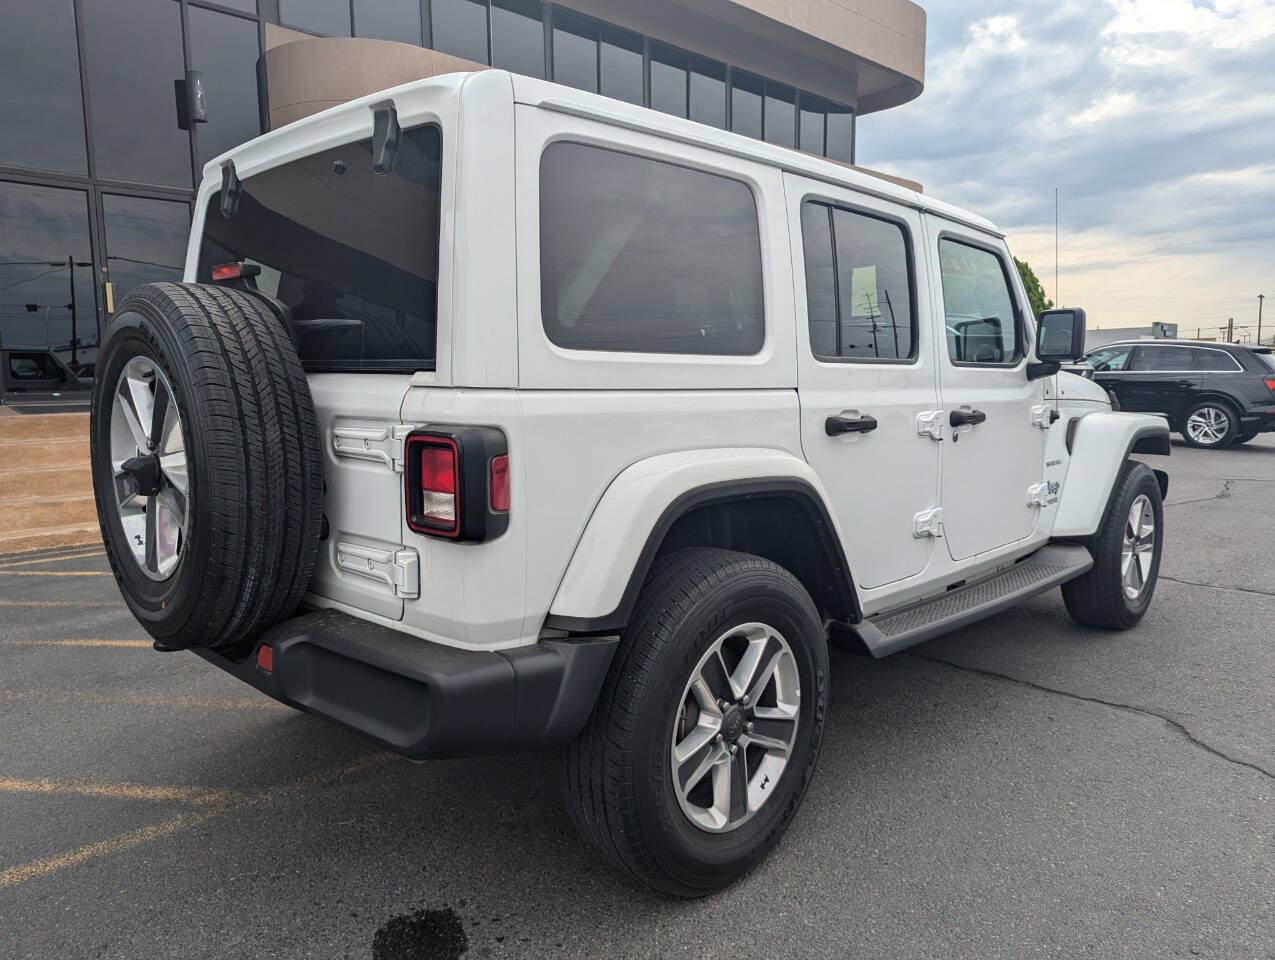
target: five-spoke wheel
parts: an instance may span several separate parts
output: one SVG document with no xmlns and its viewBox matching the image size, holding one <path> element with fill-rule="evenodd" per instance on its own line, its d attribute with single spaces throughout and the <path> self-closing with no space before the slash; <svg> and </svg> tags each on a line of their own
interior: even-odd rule
<svg viewBox="0 0 1275 960">
<path fill-rule="evenodd" d="M 1230 445 L 1234 440 L 1238 431 L 1238 422 L 1234 413 L 1224 404 L 1212 402 L 1204 402 L 1194 407 L 1187 415 L 1183 430 L 1184 437 L 1190 445 L 1202 448 L 1222 448 Z"/>
<path fill-rule="evenodd" d="M 1129 511 L 1122 542 L 1122 584 L 1127 599 L 1137 601 L 1150 579 L 1155 555 L 1156 531 L 1155 513 L 1149 497 L 1144 494 L 1135 499 Z"/>
</svg>

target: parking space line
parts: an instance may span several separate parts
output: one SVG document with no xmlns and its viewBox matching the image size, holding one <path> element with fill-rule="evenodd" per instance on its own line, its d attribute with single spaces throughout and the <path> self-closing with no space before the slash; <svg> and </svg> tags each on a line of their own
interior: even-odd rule
<svg viewBox="0 0 1275 960">
<path fill-rule="evenodd" d="M 0 576 L 19 577 L 77 577 L 100 576 L 111 576 L 111 571 L 32 571 L 22 570 L 0 569 Z"/>
<path fill-rule="evenodd" d="M 121 852 L 169 835 L 201 824 L 218 816 L 218 812 L 206 811 L 197 813 L 188 813 L 124 834 L 39 860 L 0 871 L 0 889 L 70 868 L 95 858 Z"/>
<path fill-rule="evenodd" d="M 205 697 L 148 693 L 108 695 L 92 691 L 36 689 L 32 690 L 0 690 L 0 702 L 42 704 L 52 702 L 66 702 L 90 705 L 178 708 L 199 708 L 236 711 L 248 709 L 286 709 L 283 705 L 266 696 L 251 698 L 231 698 Z"/>
<path fill-rule="evenodd" d="M 80 784 L 51 782 L 48 791 L 39 786 L 45 781 L 0 780 L 0 791 L 5 783 L 36 788 L 25 792 L 48 793 L 71 792 L 77 787 L 87 795 L 129 799 L 128 793 L 136 790 L 138 799 L 184 799 L 177 794 L 186 790 L 197 791 L 189 801 L 200 805 L 217 803 L 217 808 L 188 813 L 111 838 L 28 863 L 0 870 L 0 889 L 65 870 L 90 860 L 122 852 L 158 839 L 199 826 L 246 806 L 263 806 L 311 788 L 329 785 L 361 772 L 382 766 L 394 759 L 390 754 L 378 753 L 363 757 L 338 767 L 317 771 L 290 783 L 251 794 L 239 794 L 214 788 L 150 787 L 129 784 L 111 785 Z"/>
<path fill-rule="evenodd" d="M 19 567 L 91 558 L 100 556 L 105 557 L 104 551 L 99 549 L 91 551 L 56 556 L 42 557 L 20 560 L 3 560 L 0 564 L 0 570 L 9 570 Z"/>
<path fill-rule="evenodd" d="M 71 796 L 126 800 L 142 800 L 162 802 L 182 802 L 201 806 L 217 803 L 242 802 L 246 797 L 218 788 L 179 786 L 152 786 L 130 783 L 107 784 L 76 781 L 61 781 L 46 779 L 30 779 L 0 778 L 0 793 Z"/>
<path fill-rule="evenodd" d="M 53 601 L 31 600 L 14 600 L 0 599 L 0 607 L 47 608 L 69 608 L 98 607 L 102 606 L 101 601 Z"/>
</svg>

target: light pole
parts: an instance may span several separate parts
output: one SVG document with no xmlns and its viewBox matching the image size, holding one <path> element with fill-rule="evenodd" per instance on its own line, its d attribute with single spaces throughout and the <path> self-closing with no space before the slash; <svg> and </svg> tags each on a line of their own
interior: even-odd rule
<svg viewBox="0 0 1275 960">
<path fill-rule="evenodd" d="M 1259 346 L 1262 344 L 1262 317 L 1265 294 L 1258 294 L 1259 306 L 1259 310 L 1257 332 L 1257 342 Z"/>
</svg>

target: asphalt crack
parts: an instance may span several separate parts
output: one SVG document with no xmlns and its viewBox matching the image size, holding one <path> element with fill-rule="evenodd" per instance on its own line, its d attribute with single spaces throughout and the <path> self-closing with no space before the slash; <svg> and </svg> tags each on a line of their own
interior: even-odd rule
<svg viewBox="0 0 1275 960">
<path fill-rule="evenodd" d="M 1197 737 L 1182 723 L 1170 717 L 1145 708 L 1078 694 L 998 672 L 967 666 L 939 658 L 915 653 L 905 655 L 948 667 L 960 671 L 1015 684 L 1040 692 L 1100 706 L 1160 721 L 1198 748 L 1224 762 L 1256 772 L 1271 781 L 1275 781 L 1275 773 L 1259 765 L 1230 755 Z"/>
<path fill-rule="evenodd" d="M 1275 591 L 1269 591 L 1253 588 L 1192 581 L 1160 574 L 1158 579 L 1183 585 L 1188 585 L 1197 587 L 1233 591 L 1267 597 L 1275 597 Z"/>
<path fill-rule="evenodd" d="M 1275 483 L 1275 478 L 1211 478 L 1223 481 L 1223 489 L 1213 496 L 1183 501 L 1164 503 L 1165 508 L 1193 504 L 1210 502 L 1229 498 L 1232 494 L 1232 485 L 1239 483 Z"/>
</svg>

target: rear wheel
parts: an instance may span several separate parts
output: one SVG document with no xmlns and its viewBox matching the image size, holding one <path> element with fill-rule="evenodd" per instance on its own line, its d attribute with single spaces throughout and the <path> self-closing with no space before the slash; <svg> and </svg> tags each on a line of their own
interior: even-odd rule
<svg viewBox="0 0 1275 960">
<path fill-rule="evenodd" d="M 1087 544 L 1096 562 L 1086 575 L 1063 585 L 1062 592 L 1069 614 L 1080 624 L 1114 630 L 1128 630 L 1139 623 L 1149 606 L 1155 589 L 1163 546 L 1163 508 L 1159 484 L 1152 470 L 1144 464 L 1128 461 L 1123 467 L 1103 526 Z"/>
<path fill-rule="evenodd" d="M 292 613 L 307 587 L 316 557 L 322 505 L 322 469 L 317 422 L 305 378 L 288 333 L 264 305 L 246 293 L 210 286 L 166 283 L 140 286 L 118 307 L 100 352 L 91 415 L 91 461 L 99 521 L 113 572 L 129 609 L 164 649 L 209 648 L 233 656 L 246 651 L 257 634 Z"/>
<path fill-rule="evenodd" d="M 1229 446 L 1235 439 L 1238 432 L 1238 418 L 1233 410 L 1224 403 L 1216 401 L 1206 401 L 1193 407 L 1186 417 L 1183 428 L 1183 435 L 1187 443 L 1198 448 L 1219 449 Z"/>
<path fill-rule="evenodd" d="M 807 592 L 787 570 L 759 557 L 716 549 L 690 549 L 670 555 L 649 578 L 590 721 L 564 755 L 564 792 L 576 827 L 610 863 L 649 886 L 677 897 L 700 897 L 730 884 L 763 858 L 783 834 L 805 794 L 819 753 L 826 702 L 827 651 L 822 622 Z"/>
</svg>

